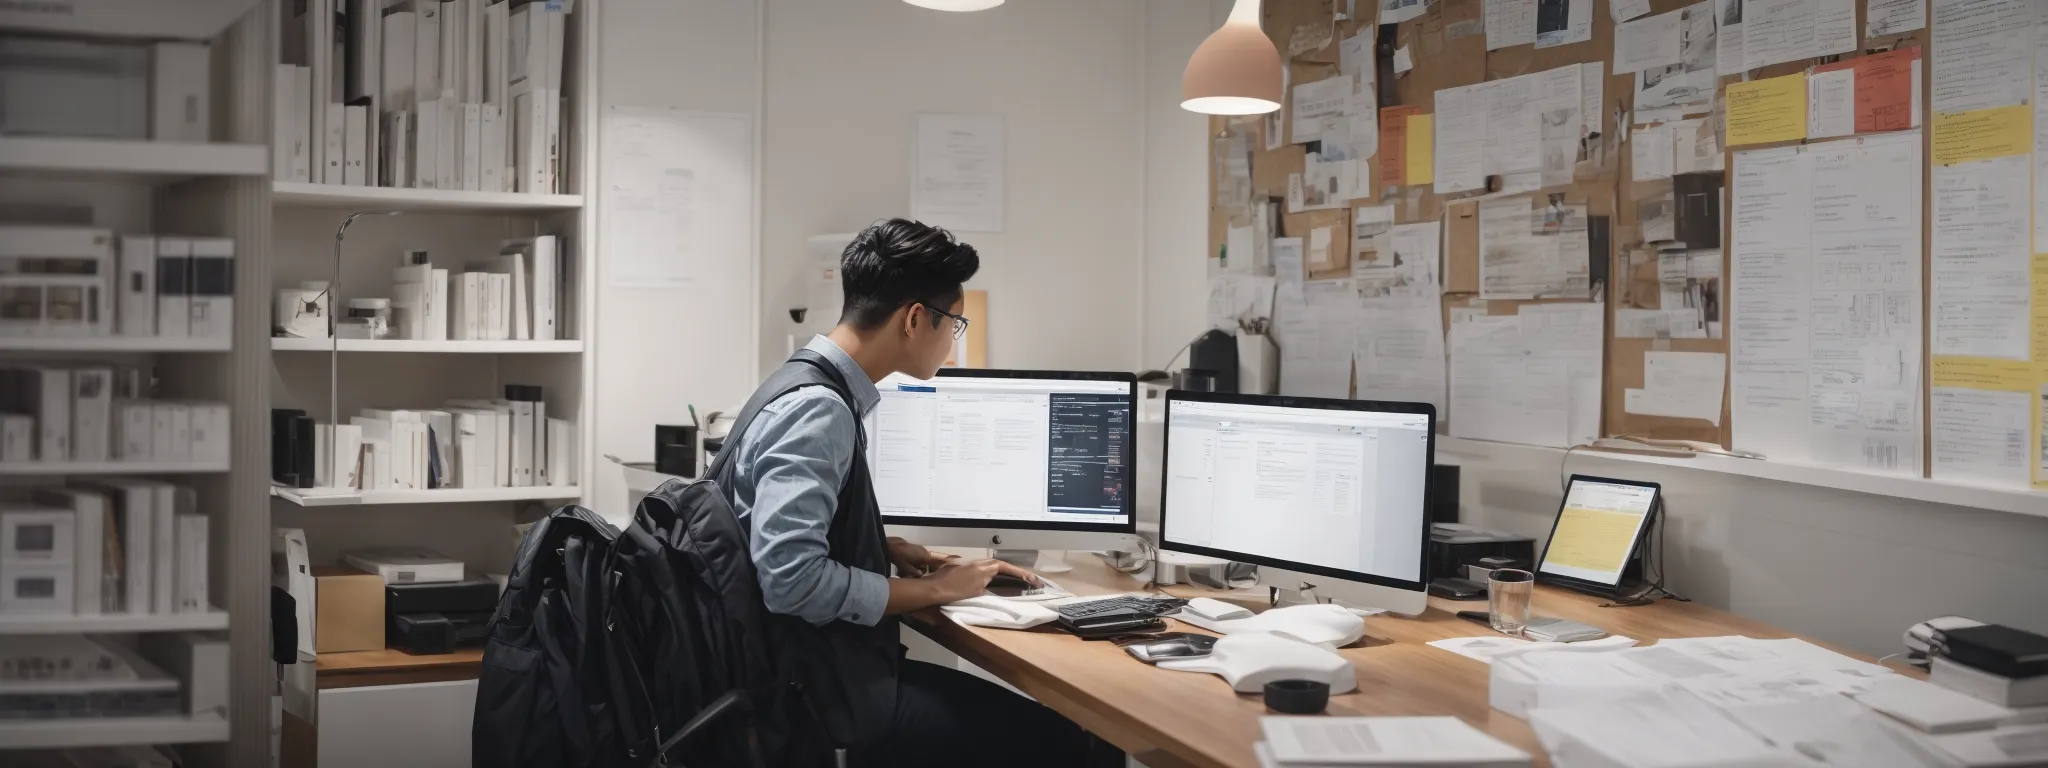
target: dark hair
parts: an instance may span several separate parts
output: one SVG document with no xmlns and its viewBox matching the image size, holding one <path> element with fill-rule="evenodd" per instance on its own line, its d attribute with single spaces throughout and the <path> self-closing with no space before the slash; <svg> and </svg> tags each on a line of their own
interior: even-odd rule
<svg viewBox="0 0 2048 768">
<path fill-rule="evenodd" d="M 885 322 L 899 308 L 914 302 L 944 312 L 962 297 L 962 285 L 979 270 L 979 257 L 974 247 L 957 241 L 949 231 L 899 217 L 875 224 L 858 234 L 842 253 L 840 274 L 844 293 L 844 308 L 839 322 L 867 331 Z"/>
</svg>

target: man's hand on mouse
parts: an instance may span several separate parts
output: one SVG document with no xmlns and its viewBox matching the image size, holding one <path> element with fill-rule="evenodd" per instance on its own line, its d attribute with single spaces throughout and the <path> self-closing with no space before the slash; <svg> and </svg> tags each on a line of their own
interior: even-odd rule
<svg viewBox="0 0 2048 768">
<path fill-rule="evenodd" d="M 985 559 L 973 561 L 953 561 L 941 566 L 933 573 L 922 578 L 934 584 L 942 601 L 951 602 L 978 596 L 984 593 L 992 579 L 999 573 L 1022 579 L 1036 587 L 1043 583 L 1035 574 L 999 560 Z"/>
</svg>

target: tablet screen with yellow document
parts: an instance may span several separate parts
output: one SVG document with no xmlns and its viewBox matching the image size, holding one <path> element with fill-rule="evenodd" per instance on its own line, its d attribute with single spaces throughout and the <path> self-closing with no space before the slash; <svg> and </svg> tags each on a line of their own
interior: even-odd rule
<svg viewBox="0 0 2048 768">
<path fill-rule="evenodd" d="M 1539 574 L 1611 587 L 1619 585 L 1651 516 L 1659 490 L 1656 484 L 1614 480 L 1574 475 L 1570 481 L 1553 531 L 1538 569 Z"/>
</svg>

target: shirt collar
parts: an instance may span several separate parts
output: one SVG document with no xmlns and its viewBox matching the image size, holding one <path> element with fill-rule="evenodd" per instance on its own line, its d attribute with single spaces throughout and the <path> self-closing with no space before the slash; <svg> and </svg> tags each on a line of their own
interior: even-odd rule
<svg viewBox="0 0 2048 768">
<path fill-rule="evenodd" d="M 804 348 L 824 356 L 835 367 L 846 381 L 859 412 L 856 416 L 864 416 L 879 402 L 880 394 L 874 383 L 852 357 L 835 342 L 823 335 L 816 335 Z"/>
</svg>

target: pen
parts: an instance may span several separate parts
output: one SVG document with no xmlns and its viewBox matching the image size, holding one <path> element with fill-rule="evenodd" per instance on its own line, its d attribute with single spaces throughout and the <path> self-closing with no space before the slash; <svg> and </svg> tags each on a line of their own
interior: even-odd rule
<svg viewBox="0 0 2048 768">
<path fill-rule="evenodd" d="M 699 420 L 693 404 L 687 406 L 693 422 L 693 427 L 700 428 L 701 430 L 701 423 Z"/>
</svg>

